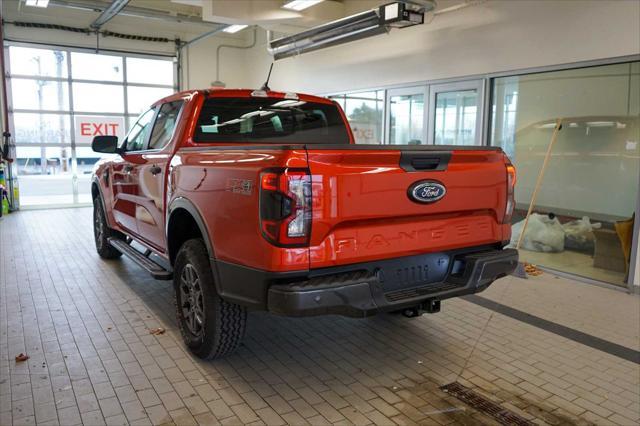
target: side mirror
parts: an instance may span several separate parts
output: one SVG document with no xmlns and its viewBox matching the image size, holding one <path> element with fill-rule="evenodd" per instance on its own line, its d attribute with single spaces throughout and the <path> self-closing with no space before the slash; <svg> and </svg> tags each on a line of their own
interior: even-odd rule
<svg viewBox="0 0 640 426">
<path fill-rule="evenodd" d="M 94 136 L 92 143 L 92 150 L 96 152 L 109 154 L 118 153 L 118 137 L 111 135 L 104 135 L 102 136 Z"/>
</svg>

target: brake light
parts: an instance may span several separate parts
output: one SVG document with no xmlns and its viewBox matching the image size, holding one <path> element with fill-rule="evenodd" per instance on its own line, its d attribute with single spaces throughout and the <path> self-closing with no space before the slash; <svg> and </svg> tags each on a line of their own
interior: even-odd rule
<svg viewBox="0 0 640 426">
<path fill-rule="evenodd" d="M 263 236 L 272 244 L 283 247 L 297 247 L 309 245 L 312 212 L 311 205 L 311 177 L 307 169 L 278 169 L 263 171 L 260 178 L 260 225 Z"/>
<path fill-rule="evenodd" d="M 507 200 L 503 222 L 504 223 L 510 223 L 513 213 L 515 206 L 515 196 L 516 174 L 516 170 L 512 163 L 507 159 L 506 171 L 507 173 Z"/>
</svg>

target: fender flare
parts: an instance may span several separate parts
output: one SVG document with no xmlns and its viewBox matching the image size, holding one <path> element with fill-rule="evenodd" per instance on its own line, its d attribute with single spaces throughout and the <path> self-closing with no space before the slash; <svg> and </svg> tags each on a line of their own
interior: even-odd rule
<svg viewBox="0 0 640 426">
<path fill-rule="evenodd" d="M 178 197 L 172 200 L 167 210 L 167 218 L 165 228 L 165 235 L 167 243 L 167 247 L 168 249 L 169 233 L 169 226 L 172 214 L 178 209 L 184 209 L 192 216 L 196 223 L 204 240 L 210 259 L 215 259 L 215 254 L 211 242 L 210 233 L 197 207 L 189 200 L 183 197 Z"/>
</svg>

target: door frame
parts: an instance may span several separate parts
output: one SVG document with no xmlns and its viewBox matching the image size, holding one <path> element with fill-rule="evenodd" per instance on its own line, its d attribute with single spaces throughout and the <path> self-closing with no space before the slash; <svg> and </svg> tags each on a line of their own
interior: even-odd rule
<svg viewBox="0 0 640 426">
<path fill-rule="evenodd" d="M 437 95 L 441 93 L 470 90 L 476 90 L 477 94 L 477 108 L 475 138 L 474 146 L 480 146 L 484 145 L 483 125 L 485 116 L 485 91 L 486 79 L 478 79 L 476 80 L 469 80 L 450 83 L 438 84 L 433 84 L 429 86 L 429 106 L 428 110 L 434 113 L 429 115 L 427 135 L 427 140 L 429 145 L 435 145 L 436 99 Z"/>
<path fill-rule="evenodd" d="M 384 144 L 390 144 L 390 135 L 391 127 L 390 123 L 391 113 L 391 99 L 393 96 L 412 95 L 422 94 L 424 99 L 423 128 L 423 134 L 422 139 L 425 144 L 428 143 L 426 138 L 427 134 L 426 133 L 429 115 L 428 101 L 429 97 L 429 85 L 418 85 L 416 86 L 405 87 L 387 90 L 385 96 L 384 121 L 384 129 L 383 127 L 384 136 L 383 140 Z"/>
</svg>

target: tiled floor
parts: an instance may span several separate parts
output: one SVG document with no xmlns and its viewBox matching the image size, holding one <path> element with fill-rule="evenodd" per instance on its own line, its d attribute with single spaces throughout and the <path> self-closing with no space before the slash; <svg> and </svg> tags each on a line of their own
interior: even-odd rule
<svg viewBox="0 0 640 426">
<path fill-rule="evenodd" d="M 625 280 L 626 274 L 624 273 L 596 267 L 593 265 L 594 261 L 593 256 L 583 253 L 567 250 L 560 253 L 545 253 L 526 250 L 521 250 L 521 256 L 522 260 L 535 264 L 600 281 L 602 281 L 616 286 L 627 287 Z"/>
<path fill-rule="evenodd" d="M 437 387 L 457 380 L 536 423 L 561 424 L 637 424 L 640 420 L 640 365 L 460 299 L 444 301 L 442 313 L 412 319 L 387 315 L 361 320 L 332 317 L 293 319 L 252 312 L 244 345 L 233 357 L 206 363 L 193 358 L 183 346 L 174 320 L 171 283 L 152 280 L 128 260 L 103 261 L 94 253 L 89 209 L 26 211 L 0 219 L 0 425 L 47 424 L 282 424 L 494 424 L 493 420 L 440 391 Z M 546 275 L 526 280 L 509 277 L 498 282 L 481 296 L 637 351 L 639 347 L 640 307 L 639 297 Z M 27 362 L 16 363 L 13 357 L 23 351 L 31 357 Z M 157 336 L 148 331 L 163 326 L 168 332 Z"/>
</svg>

